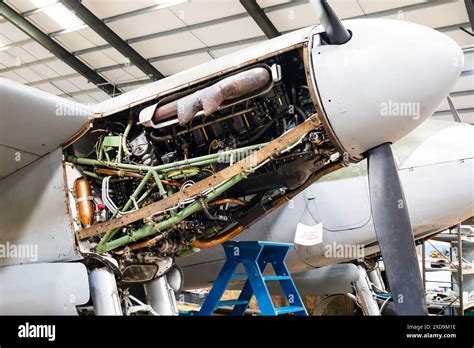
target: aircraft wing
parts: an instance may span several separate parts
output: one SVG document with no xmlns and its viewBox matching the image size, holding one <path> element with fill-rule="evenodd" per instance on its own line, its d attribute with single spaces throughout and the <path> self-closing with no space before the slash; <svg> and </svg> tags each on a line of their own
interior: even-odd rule
<svg viewBox="0 0 474 348">
<path fill-rule="evenodd" d="M 0 180 L 27 165 L 58 147 L 85 125 L 91 112 L 87 106 L 64 99 L 6 79 L 0 78 Z"/>
</svg>

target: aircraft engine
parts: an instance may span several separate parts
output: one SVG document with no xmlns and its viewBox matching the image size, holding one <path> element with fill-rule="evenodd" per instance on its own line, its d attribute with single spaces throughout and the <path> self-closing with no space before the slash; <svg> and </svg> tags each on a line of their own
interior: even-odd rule
<svg viewBox="0 0 474 348">
<path fill-rule="evenodd" d="M 81 219 L 74 220 L 79 247 L 85 252 L 116 258 L 122 270 L 140 269 L 129 265 L 156 262 L 156 258 L 173 258 L 195 252 L 201 248 L 219 244 L 243 231 L 265 213 L 279 206 L 313 182 L 319 176 L 343 166 L 344 162 L 324 129 L 316 102 L 311 95 L 304 55 L 305 49 L 301 46 L 228 72 L 215 75 L 176 91 L 110 116 L 95 119 L 86 133 L 65 150 L 67 181 L 76 178 L 91 185 L 95 214 L 90 226 Z M 72 215 L 77 214 L 75 205 L 71 205 Z"/>
</svg>

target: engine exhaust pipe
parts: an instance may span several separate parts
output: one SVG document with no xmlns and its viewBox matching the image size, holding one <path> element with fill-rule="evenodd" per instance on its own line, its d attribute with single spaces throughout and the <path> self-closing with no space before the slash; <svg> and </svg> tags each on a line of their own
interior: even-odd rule
<svg viewBox="0 0 474 348">
<path fill-rule="evenodd" d="M 177 115 L 180 126 L 186 125 L 195 117 L 198 112 L 202 111 L 206 117 L 218 110 L 219 106 L 226 100 L 236 99 L 259 90 L 263 88 L 271 82 L 271 72 L 262 67 L 258 67 L 247 70 L 226 78 L 212 85 L 182 98 L 159 107 L 155 111 L 153 117 L 153 122 L 156 123 Z"/>
</svg>

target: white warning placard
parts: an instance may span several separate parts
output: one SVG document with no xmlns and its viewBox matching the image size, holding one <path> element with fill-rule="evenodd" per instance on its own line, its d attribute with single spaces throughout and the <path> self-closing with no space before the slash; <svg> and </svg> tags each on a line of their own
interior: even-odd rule
<svg viewBox="0 0 474 348">
<path fill-rule="evenodd" d="M 322 222 L 314 226 L 309 226 L 302 223 L 298 223 L 294 239 L 294 243 L 305 246 L 310 246 L 322 243 L 323 231 L 323 227 Z"/>
</svg>

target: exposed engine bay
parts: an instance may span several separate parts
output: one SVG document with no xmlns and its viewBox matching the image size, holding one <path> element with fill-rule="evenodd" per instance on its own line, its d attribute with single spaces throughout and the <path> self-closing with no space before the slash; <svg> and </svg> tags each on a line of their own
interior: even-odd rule
<svg viewBox="0 0 474 348">
<path fill-rule="evenodd" d="M 225 74 L 213 77 L 156 99 L 106 117 L 94 119 L 88 131 L 64 150 L 66 177 L 69 194 L 69 204 L 80 252 L 96 259 L 114 259 L 124 282 L 138 282 L 162 275 L 169 267 L 163 267 L 163 262 L 198 251 L 202 248 L 217 245 L 237 235 L 258 219 L 285 202 L 324 173 L 337 169 L 343 163 L 321 122 L 311 93 L 303 57 L 303 48 L 298 48 L 266 59 Z M 161 265 L 146 271 L 130 265 Z"/>
</svg>

